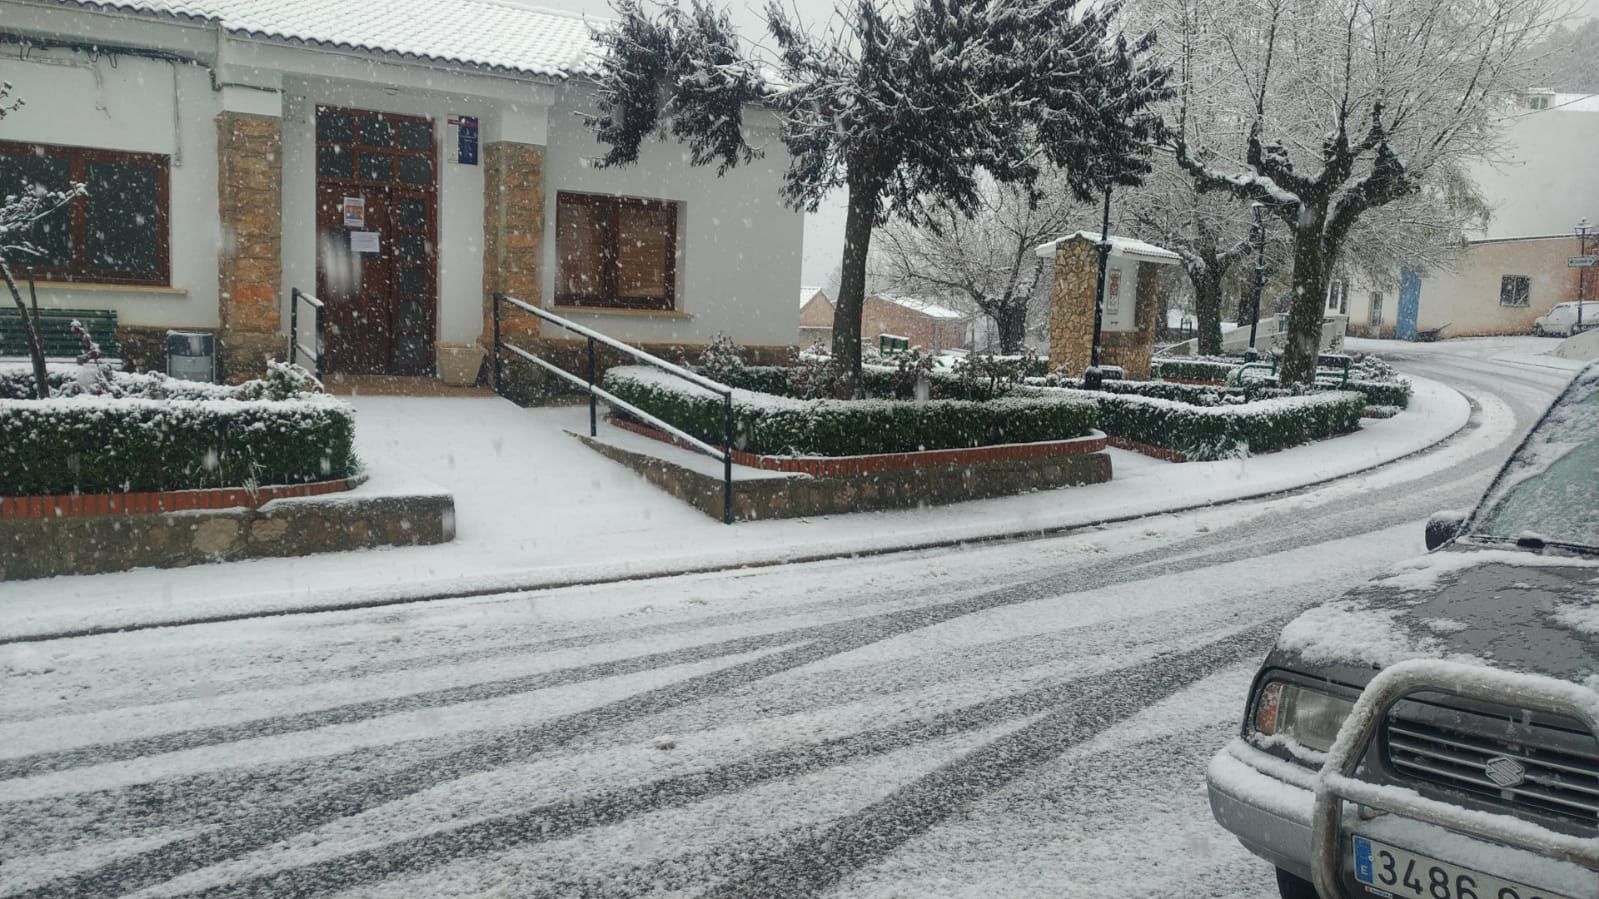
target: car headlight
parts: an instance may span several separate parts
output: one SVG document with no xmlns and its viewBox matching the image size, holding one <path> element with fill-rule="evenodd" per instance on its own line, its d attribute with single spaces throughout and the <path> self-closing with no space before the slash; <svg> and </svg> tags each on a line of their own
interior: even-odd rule
<svg viewBox="0 0 1599 899">
<path fill-rule="evenodd" d="M 1303 747 L 1321 753 L 1328 751 L 1353 707 L 1352 701 L 1298 683 L 1274 680 L 1267 683 L 1257 699 L 1253 720 L 1255 732 L 1265 736 L 1279 735 L 1288 738 Z"/>
</svg>

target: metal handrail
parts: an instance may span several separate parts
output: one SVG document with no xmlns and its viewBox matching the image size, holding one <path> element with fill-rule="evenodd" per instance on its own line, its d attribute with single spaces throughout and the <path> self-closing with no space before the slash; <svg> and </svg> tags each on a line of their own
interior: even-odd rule
<svg viewBox="0 0 1599 899">
<path fill-rule="evenodd" d="M 672 435 L 697 450 L 723 463 L 723 522 L 729 524 L 733 521 L 732 485 L 733 433 L 732 388 L 521 300 L 495 293 L 492 298 L 493 357 L 492 372 L 494 391 L 499 395 L 504 396 L 502 351 L 507 351 L 586 391 L 589 399 L 590 437 L 597 437 L 597 401 L 602 399 L 613 408 L 620 409 Z M 654 415 L 619 398 L 595 384 L 596 358 L 596 343 L 603 344 L 722 397 L 724 406 L 724 445 L 719 448 Z M 507 304 L 586 338 L 587 342 L 587 378 L 581 378 L 523 348 L 507 342 L 502 337 L 502 304 Z"/>
<path fill-rule="evenodd" d="M 313 374 L 320 381 L 323 377 L 323 352 L 325 347 L 324 332 L 325 304 L 320 299 L 297 288 L 291 288 L 291 329 L 289 355 L 289 364 L 297 364 L 301 353 L 307 354 L 313 358 Z M 298 320 L 301 300 L 306 302 L 314 316 L 313 334 L 315 345 L 314 351 L 300 343 Z"/>
<path fill-rule="evenodd" d="M 1313 819 L 1313 880 L 1320 895 L 1329 899 L 1345 896 L 1341 882 L 1344 804 L 1348 801 L 1471 836 L 1599 870 L 1599 838 L 1584 838 L 1556 832 L 1511 816 L 1472 810 L 1354 778 L 1354 773 L 1391 708 L 1407 696 L 1421 692 L 1436 692 L 1503 704 L 1509 707 L 1572 717 L 1599 737 L 1599 695 L 1581 686 L 1545 677 L 1438 660 L 1409 660 L 1386 668 L 1367 685 L 1341 728 L 1316 780 Z"/>
</svg>

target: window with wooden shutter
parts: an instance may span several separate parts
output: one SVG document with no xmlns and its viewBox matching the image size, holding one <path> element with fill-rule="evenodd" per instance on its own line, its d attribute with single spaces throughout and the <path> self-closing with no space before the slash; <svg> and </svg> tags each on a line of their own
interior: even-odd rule
<svg viewBox="0 0 1599 899">
<path fill-rule="evenodd" d="M 648 309 L 674 309 L 675 301 L 677 203 L 604 196 L 562 193 L 557 196 L 557 304 Z"/>
<path fill-rule="evenodd" d="M 169 215 L 169 159 L 161 155 L 5 141 L 0 141 L 0 196 L 69 189 L 71 183 L 84 183 L 87 193 L 35 223 L 24 238 L 43 252 L 42 256 L 22 256 L 13 261 L 16 267 L 44 281 L 158 285 L 170 284 Z"/>
</svg>

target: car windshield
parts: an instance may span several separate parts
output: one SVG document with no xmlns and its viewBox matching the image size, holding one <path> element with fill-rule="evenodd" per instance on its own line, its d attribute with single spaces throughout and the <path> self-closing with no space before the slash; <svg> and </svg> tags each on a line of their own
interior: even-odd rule
<svg viewBox="0 0 1599 899">
<path fill-rule="evenodd" d="M 1599 370 L 1590 370 L 1579 378 L 1565 397 L 1557 403 L 1508 465 L 1503 476 L 1485 498 L 1472 530 L 1474 535 L 1497 540 L 1537 539 L 1543 542 L 1599 549 Z"/>
</svg>

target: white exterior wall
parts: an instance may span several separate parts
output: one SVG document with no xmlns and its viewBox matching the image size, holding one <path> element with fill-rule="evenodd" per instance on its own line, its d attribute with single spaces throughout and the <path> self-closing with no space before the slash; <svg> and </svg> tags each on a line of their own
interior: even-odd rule
<svg viewBox="0 0 1599 899">
<path fill-rule="evenodd" d="M 483 167 L 455 163 L 450 115 L 476 115 L 480 121 L 480 147 L 503 140 L 546 147 L 542 301 L 553 306 L 556 258 L 556 196 L 564 190 L 680 201 L 677 315 L 580 311 L 575 317 L 623 340 L 703 343 L 722 332 L 745 344 L 787 345 L 796 338 L 799 311 L 792 300 L 800 280 L 804 217 L 782 205 L 778 193 L 788 159 L 775 131 L 754 126 L 752 142 L 765 147 L 766 156 L 718 178 L 713 168 L 692 168 L 676 143 L 651 143 L 638 166 L 602 171 L 587 162 L 603 151 L 575 114 L 591 94 L 588 85 L 567 84 L 220 34 L 211 26 L 158 21 L 128 13 L 8 1 L 5 25 L 23 32 L 93 44 L 113 40 L 195 59 L 191 62 L 172 63 L 124 54 L 90 65 L 86 51 L 32 49 L 32 63 L 8 58 L 3 73 L 29 105 L 0 122 L 0 138 L 172 155 L 170 194 L 171 287 L 82 286 L 40 288 L 42 306 L 115 309 L 127 326 L 218 328 L 218 257 L 222 244 L 218 198 L 217 117 L 223 110 L 282 117 L 282 329 L 287 330 L 291 288 L 315 290 L 315 106 L 320 103 L 433 118 L 439 148 L 439 342 L 474 341 L 482 329 Z"/>
<path fill-rule="evenodd" d="M 1493 208 L 1493 217 L 1483 237 L 1490 239 L 1574 234 L 1573 227 L 1582 216 L 1599 223 L 1599 167 L 1591 164 L 1599 139 L 1599 111 L 1554 108 L 1538 111 L 1521 109 L 1508 125 L 1508 159 L 1494 165 L 1475 165 L 1470 173 Z"/>
<path fill-rule="evenodd" d="M 794 341 L 800 312 L 793 299 L 801 283 L 803 216 L 782 205 L 778 192 L 789 159 L 775 132 L 757 129 L 750 143 L 766 147 L 765 157 L 733 169 L 719 179 L 714 167 L 690 167 L 687 150 L 673 142 L 648 142 L 637 165 L 618 169 L 599 169 L 590 161 L 604 152 L 578 116 L 592 94 L 586 85 L 563 86 L 550 113 L 545 175 L 545 240 L 542 285 L 544 305 L 554 305 L 557 263 L 556 242 L 557 193 L 561 191 L 596 193 L 680 202 L 676 309 L 683 315 L 617 311 L 591 312 L 563 306 L 558 312 L 624 341 L 705 343 L 721 331 L 744 345 L 788 345 Z M 546 335 L 559 336 L 559 328 L 545 328 Z"/>
<path fill-rule="evenodd" d="M 2 74 L 27 105 L 0 121 L 0 139 L 159 154 L 170 156 L 169 246 L 172 254 L 169 288 L 114 285 L 39 286 L 40 306 L 61 308 L 116 309 L 122 325 L 214 327 L 218 326 L 217 263 L 220 240 L 216 114 L 221 109 L 206 67 L 124 55 L 92 61 L 86 51 L 33 49 L 27 62 L 14 58 L 9 48 Z"/>
<path fill-rule="evenodd" d="M 1530 333 L 1533 319 L 1547 312 L 1555 303 L 1576 299 L 1576 270 L 1566 267 L 1567 258 L 1577 254 L 1578 243 L 1575 237 L 1480 241 L 1469 244 L 1452 269 L 1429 272 L 1422 276 L 1418 310 L 1418 328 L 1425 331 L 1448 325 L 1445 336 Z M 1397 273 L 1377 285 L 1351 279 L 1349 291 L 1349 320 L 1352 329 L 1363 332 L 1370 330 L 1371 292 L 1382 292 L 1381 334 L 1391 335 L 1397 325 L 1400 282 Z M 1502 277 L 1509 275 L 1530 277 L 1529 305 L 1522 307 L 1501 306 L 1499 300 Z"/>
</svg>

